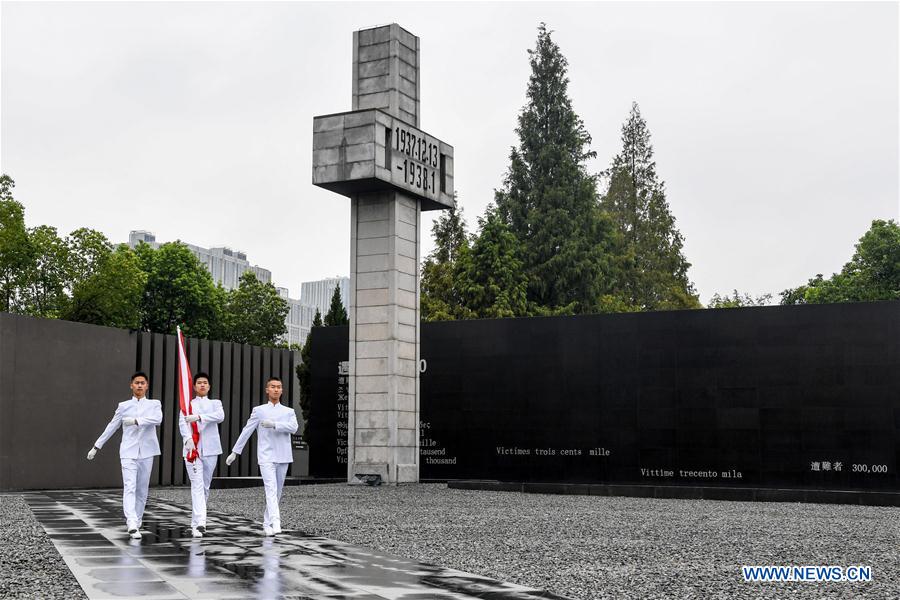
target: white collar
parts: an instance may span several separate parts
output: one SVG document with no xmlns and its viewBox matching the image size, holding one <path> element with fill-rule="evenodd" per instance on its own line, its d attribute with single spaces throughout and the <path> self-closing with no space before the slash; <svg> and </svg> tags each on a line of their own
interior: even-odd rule
<svg viewBox="0 0 900 600">
<path fill-rule="evenodd" d="M 192 403 L 193 402 L 200 400 L 207 400 L 209 399 L 208 396 L 204 397 L 196 396 L 192 399 Z"/>
<path fill-rule="evenodd" d="M 138 398 L 134 396 L 130 399 L 136 402 L 140 402 L 142 400 L 146 400 L 147 398 L 145 395 L 142 399 L 138 399 Z"/>
</svg>

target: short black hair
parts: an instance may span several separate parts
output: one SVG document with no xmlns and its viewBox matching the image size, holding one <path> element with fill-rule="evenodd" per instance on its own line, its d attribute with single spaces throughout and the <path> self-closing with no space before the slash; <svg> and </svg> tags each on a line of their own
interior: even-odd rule
<svg viewBox="0 0 900 600">
<path fill-rule="evenodd" d="M 142 377 L 148 382 L 149 382 L 149 378 L 146 373 L 142 371 L 139 371 L 134 373 L 131 377 L 130 381 L 132 382 L 138 377 Z"/>
<path fill-rule="evenodd" d="M 210 378 L 208 374 L 207 373 L 202 371 L 199 371 L 193 375 L 193 380 L 196 384 L 197 379 L 204 378 L 209 382 Z"/>
<path fill-rule="evenodd" d="M 278 381 L 276 382 L 282 383 L 282 379 L 276 376 L 271 376 L 267 378 L 266 383 L 266 387 L 270 382 L 274 381 Z"/>
</svg>

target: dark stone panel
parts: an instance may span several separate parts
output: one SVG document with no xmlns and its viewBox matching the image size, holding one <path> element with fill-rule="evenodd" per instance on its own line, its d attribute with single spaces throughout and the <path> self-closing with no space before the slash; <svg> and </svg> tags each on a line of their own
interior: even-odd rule
<svg viewBox="0 0 900 600">
<path fill-rule="evenodd" d="M 806 501 L 805 490 L 789 489 L 761 489 L 756 492 L 755 501 L 774 502 L 801 502 Z"/>
<path fill-rule="evenodd" d="M 231 392 L 228 406 L 222 406 L 230 417 L 226 428 L 229 432 L 227 445 L 223 445 L 223 453 L 230 453 L 231 449 L 239 437 L 242 425 L 242 419 L 248 418 L 243 416 L 241 396 L 243 389 L 243 354 L 240 346 L 227 342 L 224 346 L 225 351 L 231 358 L 231 381 L 230 386 Z M 226 467 L 226 476 L 236 476 L 241 474 L 241 460 L 239 459 L 229 467 Z"/>
<path fill-rule="evenodd" d="M 427 323 L 422 326 L 422 356 L 429 364 L 421 379 L 423 435 L 422 477 L 520 480 L 535 483 L 648 483 L 641 469 L 716 471 L 716 476 L 697 478 L 675 476 L 660 483 L 740 486 L 853 487 L 879 490 L 897 484 L 899 414 L 894 391 L 900 387 L 900 302 L 671 312 L 641 314 Z M 311 475 L 341 475 L 346 471 L 337 444 L 337 364 L 347 358 L 347 328 L 322 328 L 313 334 L 313 407 L 310 419 Z M 886 465 L 888 473 L 850 473 L 852 464 Z M 814 472 L 810 464 L 843 462 L 845 471 Z M 424 451 L 440 451 L 455 464 L 436 464 Z"/>
<path fill-rule="evenodd" d="M 163 455 L 153 462 L 160 465 L 161 479 L 160 484 L 165 485 L 171 485 L 175 480 L 175 470 L 183 470 L 184 466 L 175 463 L 175 457 L 180 455 L 181 444 L 178 429 L 178 416 L 180 412 L 178 392 L 177 372 L 178 358 L 178 343 L 175 335 L 159 335 L 163 348 L 163 362 L 160 369 L 162 374 L 161 393 L 154 397 L 161 400 L 164 416 L 162 424 L 158 429 L 161 436 L 160 446 Z"/>
<path fill-rule="evenodd" d="M 118 451 L 119 437 L 113 435 L 93 462 L 86 462 L 85 456 L 112 416 L 118 403 L 130 397 L 128 380 L 136 365 L 137 334 L 124 330 L 0 313 L 0 457 L 0 490 L 35 489 L 45 487 L 107 487 L 121 485 Z M 36 432 L 40 432 L 40 438 L 54 443 L 34 443 Z"/>
<path fill-rule="evenodd" d="M 613 496 L 618 496 L 637 497 L 650 498 L 655 497 L 655 490 L 654 486 L 628 485 L 608 485 L 605 486 L 607 493 L 602 495 Z"/>
<path fill-rule="evenodd" d="M 164 336 L 154 333 L 150 333 L 151 347 L 151 361 L 150 368 L 147 372 L 150 378 L 148 392 L 148 396 L 162 400 L 162 392 L 164 385 Z M 159 460 L 154 460 L 151 475 L 151 485 L 163 484 L 162 468 Z M 166 418 L 166 406 L 163 407 L 164 419 L 164 423 Z M 162 427 L 157 428 L 158 434 L 161 434 Z M 164 448 L 162 440 L 160 442 L 161 451 Z"/>
<path fill-rule="evenodd" d="M 234 437 L 236 442 L 243 425 L 249 417 L 252 407 L 255 405 L 251 396 L 254 387 L 251 377 L 252 370 L 256 367 L 252 364 L 250 347 L 245 345 L 236 345 L 236 351 L 241 354 L 240 405 L 235 414 L 239 415 L 237 421 L 237 432 Z M 256 445 L 255 435 L 247 444 L 236 462 L 239 475 L 252 475 L 251 465 L 256 459 L 255 445 Z"/>
<path fill-rule="evenodd" d="M 792 502 L 806 502 L 830 504 L 859 504 L 873 506 L 900 506 L 900 492 L 837 491 L 815 490 L 795 488 L 764 488 L 748 487 L 742 488 L 687 486 L 632 486 L 593 484 L 587 485 L 562 483 L 552 484 L 498 484 L 499 482 L 475 480 L 456 480 L 448 482 L 448 487 L 452 489 L 460 489 L 494 491 L 517 491 L 605 496 L 622 496 L 682 499 L 709 499 L 733 501 Z"/>
<path fill-rule="evenodd" d="M 843 504 L 859 504 L 860 497 L 858 492 L 852 491 L 809 490 L 806 490 L 805 497 L 805 501 L 816 503 Z"/>
<path fill-rule="evenodd" d="M 227 410 L 225 404 L 229 396 L 230 364 L 229 360 L 227 371 L 223 355 L 223 342 L 213 341 L 210 345 L 210 357 L 209 374 L 212 379 L 211 383 L 214 387 L 211 392 L 212 397 L 222 400 L 223 410 Z M 214 477 L 223 475 L 226 467 L 224 462 L 230 449 L 228 445 L 228 416 L 226 412 L 226 420 L 219 428 L 220 441 L 224 452 L 219 457 Z"/>
<path fill-rule="evenodd" d="M 753 488 L 709 487 L 702 488 L 702 498 L 709 500 L 747 501 L 754 501 L 754 492 Z"/>
<path fill-rule="evenodd" d="M 0 491 L 19 489 L 50 489 L 122 486 L 118 453 L 121 433 L 114 434 L 92 463 L 83 458 L 114 413 L 117 403 L 130 398 L 129 377 L 136 369 L 147 373 L 150 380 L 149 396 L 163 402 L 164 419 L 158 430 L 162 455 L 154 461 L 151 484 L 173 485 L 186 482 L 181 454 L 182 441 L 176 425 L 179 412 L 176 369 L 177 359 L 177 337 L 129 331 L 68 322 L 0 314 Z M 207 370 L 212 378 L 212 396 L 222 400 L 227 420 L 219 427 L 225 452 L 218 472 L 225 473 L 224 459 L 250 410 L 249 401 L 245 412 L 240 410 L 241 392 L 246 385 L 248 399 L 251 379 L 259 382 L 261 364 L 244 372 L 242 349 L 232 352 L 232 344 L 187 339 L 188 356 L 193 370 Z M 273 362 L 289 390 L 294 386 L 291 351 L 272 350 Z M 36 445 L 22 437 L 37 429 L 54 438 L 54 445 Z M 35 423 L 30 412 L 19 408 L 39 401 L 42 407 L 40 424 Z M 231 469 L 234 475 L 251 475 L 249 459 L 242 470 L 238 464 Z M 58 376 L 46 378 L 47 369 L 52 367 Z"/>
<path fill-rule="evenodd" d="M 655 488 L 655 498 L 682 499 L 703 499 L 703 489 L 701 488 L 674 486 L 659 486 Z"/>
<path fill-rule="evenodd" d="M 889 506 L 900 507 L 900 493 L 892 492 L 859 492 L 859 504 L 871 506 Z"/>
<path fill-rule="evenodd" d="M 243 417 L 244 422 L 248 418 L 253 408 L 254 407 L 263 403 L 266 397 L 263 389 L 264 385 L 261 371 L 262 367 L 262 353 L 260 348 L 256 347 L 247 347 L 250 355 L 249 362 L 250 369 L 248 375 L 250 382 L 250 396 L 248 405 Z M 247 446 L 251 451 L 242 453 L 242 457 L 246 456 L 250 476 L 259 476 L 258 458 L 257 451 L 257 438 L 255 434 L 251 441 Z"/>
</svg>

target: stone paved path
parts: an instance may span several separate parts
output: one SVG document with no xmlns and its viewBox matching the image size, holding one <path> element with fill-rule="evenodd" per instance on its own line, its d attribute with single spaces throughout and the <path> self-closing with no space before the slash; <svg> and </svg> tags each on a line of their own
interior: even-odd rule
<svg viewBox="0 0 900 600">
<path fill-rule="evenodd" d="M 131 540 L 125 530 L 121 507 L 121 493 L 106 491 L 65 491 L 26 494 L 27 502 L 89 598 L 194 599 L 238 599 L 251 598 L 303 600 L 443 600 L 480 598 L 494 600 L 566 600 L 561 596 L 476 575 L 386 555 L 341 542 L 293 531 L 271 538 L 261 536 L 261 525 L 240 517 L 211 513 L 208 517 L 208 533 L 202 540 L 190 537 L 190 507 L 149 499 L 145 513 L 142 540 Z"/>
</svg>

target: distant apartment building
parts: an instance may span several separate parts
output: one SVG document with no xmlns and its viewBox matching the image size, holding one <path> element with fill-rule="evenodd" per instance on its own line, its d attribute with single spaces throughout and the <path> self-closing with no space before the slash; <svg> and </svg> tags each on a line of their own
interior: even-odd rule
<svg viewBox="0 0 900 600">
<path fill-rule="evenodd" d="M 286 318 L 286 325 L 287 331 L 283 339 L 288 345 L 295 344 L 302 346 L 305 342 L 311 330 L 316 308 L 304 304 L 299 300 L 293 299 L 289 297 L 287 288 L 278 287 L 277 289 L 280 296 L 287 301 L 289 308 L 289 312 Z"/>
<path fill-rule="evenodd" d="M 349 317 L 349 277 L 337 276 L 332 278 L 328 278 L 316 281 L 301 282 L 301 296 L 300 301 L 305 305 L 317 308 L 321 313 L 323 319 L 330 309 L 330 305 L 333 294 L 336 287 L 340 287 L 341 298 L 345 308 L 348 312 Z"/>
<path fill-rule="evenodd" d="M 185 243 L 201 263 L 205 265 L 216 283 L 220 283 L 227 291 L 238 287 L 241 275 L 248 270 L 253 272 L 262 283 L 271 283 L 272 279 L 271 271 L 249 263 L 245 253 L 225 247 L 204 248 L 187 243 Z M 129 233 L 128 245 L 133 248 L 141 242 L 147 243 L 154 248 L 158 248 L 160 244 L 156 241 L 153 233 L 141 230 L 136 230 Z"/>
<path fill-rule="evenodd" d="M 241 275 L 247 271 L 253 272 L 262 283 L 271 283 L 272 278 L 271 271 L 249 263 L 245 253 L 225 247 L 206 248 L 184 243 L 210 272 L 215 283 L 220 284 L 227 290 L 238 288 Z M 285 319 L 286 333 L 281 339 L 289 344 L 296 343 L 302 346 L 311 328 L 316 308 L 301 305 L 300 301 L 289 297 L 288 288 L 277 288 L 280 296 L 287 301 L 290 310 Z M 155 249 L 160 246 L 152 232 L 136 230 L 129 233 L 128 245 L 133 248 L 143 241 Z"/>
</svg>

